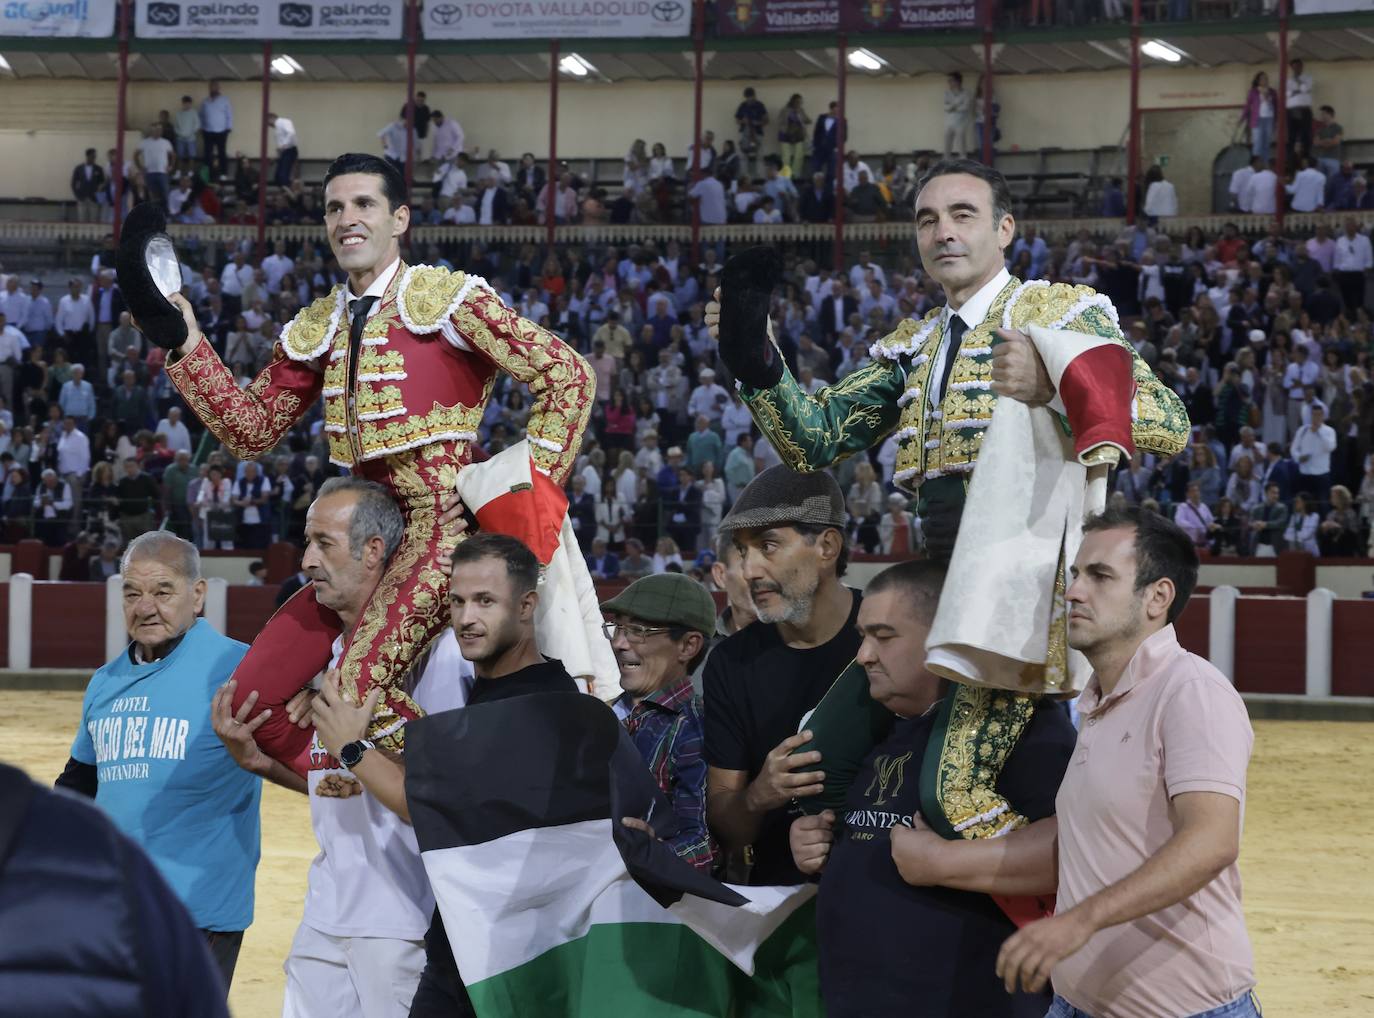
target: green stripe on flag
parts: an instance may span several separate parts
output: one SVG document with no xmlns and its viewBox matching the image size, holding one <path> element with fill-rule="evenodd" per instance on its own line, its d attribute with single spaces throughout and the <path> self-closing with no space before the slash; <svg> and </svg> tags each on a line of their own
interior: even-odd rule
<svg viewBox="0 0 1374 1018">
<path fill-rule="evenodd" d="M 478 1018 L 600 1018 L 604 1016 L 646 1018 L 823 1018 L 816 967 L 814 898 L 796 910 L 757 951 L 755 977 L 747 976 L 687 927 L 671 923 L 594 924 L 581 938 L 548 950 L 535 959 L 467 987 Z"/>
</svg>

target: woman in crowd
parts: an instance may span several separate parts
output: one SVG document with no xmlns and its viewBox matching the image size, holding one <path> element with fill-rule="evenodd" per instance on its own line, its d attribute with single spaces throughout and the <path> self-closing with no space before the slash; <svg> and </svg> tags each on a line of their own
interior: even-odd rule
<svg viewBox="0 0 1374 1018">
<path fill-rule="evenodd" d="M 1210 551 L 1212 555 L 1238 556 L 1244 554 L 1245 531 L 1242 518 L 1236 511 L 1235 505 L 1229 498 L 1223 497 L 1218 503 L 1211 530 Z"/>
<path fill-rule="evenodd" d="M 232 482 L 225 476 L 223 468 L 218 465 L 214 465 L 209 468 L 208 476 L 197 492 L 197 513 L 201 521 L 202 549 L 233 550 L 237 516 L 232 504 L 233 492 Z"/>
<path fill-rule="evenodd" d="M 678 545 L 672 537 L 665 536 L 658 538 L 655 547 L 655 553 L 653 557 L 653 574 L 659 574 L 669 571 L 670 567 L 675 567 L 676 571 L 682 572 L 685 567 Z"/>
<path fill-rule="evenodd" d="M 848 490 L 847 507 L 850 519 L 851 534 L 867 553 L 873 553 L 880 544 L 878 525 L 883 509 L 883 492 L 871 463 L 863 459 L 855 466 L 854 479 Z"/>
<path fill-rule="evenodd" d="M 647 379 L 643 351 L 637 348 L 630 350 L 620 371 L 618 389 L 626 395 L 627 401 L 634 405 L 638 423 L 638 410 L 647 392 Z"/>
<path fill-rule="evenodd" d="M 637 447 L 642 447 L 645 434 L 652 432 L 660 435 L 661 419 L 649 396 L 645 395 L 639 398 L 636 409 L 635 440 Z"/>
<path fill-rule="evenodd" d="M 627 456 L 633 447 L 636 421 L 635 415 L 628 403 L 624 389 L 617 388 L 612 393 L 611 399 L 605 410 L 604 445 L 607 450 L 623 450 Z"/>
<path fill-rule="evenodd" d="M 644 139 L 636 139 L 624 158 L 624 166 L 622 178 L 622 189 L 630 199 L 635 200 L 646 191 L 649 180 L 649 157 Z"/>
<path fill-rule="evenodd" d="M 1225 498 L 1241 511 L 1247 514 L 1252 511 L 1261 503 L 1263 495 L 1261 483 L 1255 474 L 1253 462 L 1248 455 L 1239 455 L 1232 467 L 1232 472 L 1227 484 Z"/>
<path fill-rule="evenodd" d="M 1317 540 L 1322 555 L 1330 557 L 1353 557 L 1360 554 L 1360 520 L 1349 489 L 1343 485 L 1334 485 L 1330 493 L 1332 507 L 1318 527 Z"/>
<path fill-rule="evenodd" d="M 72 378 L 72 366 L 65 347 L 57 347 L 54 352 L 51 364 L 47 372 L 48 398 L 50 402 L 57 402 L 62 386 Z"/>
<path fill-rule="evenodd" d="M 713 548 L 719 523 L 724 514 L 726 499 L 726 491 L 723 479 L 717 476 L 716 466 L 713 461 L 707 460 L 701 464 L 701 476 L 694 484 L 700 493 L 701 505 L 701 527 L 697 545 L 698 549 L 706 550 Z"/>
<path fill-rule="evenodd" d="M 1310 508 L 1313 504 L 1311 495 L 1304 492 L 1295 496 L 1287 528 L 1284 535 L 1285 542 L 1289 549 L 1306 551 L 1315 556 L 1321 555 L 1317 535 L 1320 519 L 1316 511 Z"/>
<path fill-rule="evenodd" d="M 1190 481 L 1199 485 L 1202 503 L 1208 507 L 1215 506 L 1221 497 L 1226 483 L 1223 473 L 1217 464 L 1213 450 L 1204 443 L 1200 442 L 1194 445 L 1189 477 Z"/>
<path fill-rule="evenodd" d="M 15 428 L 12 437 L 11 454 L 15 465 L 25 466 L 30 462 L 32 451 L 32 427 L 26 426 Z"/>
<path fill-rule="evenodd" d="M 103 460 L 96 463 L 92 470 L 90 482 L 82 497 L 82 526 L 84 530 L 102 535 L 112 531 L 118 533 L 119 500 L 114 469 L 109 461 Z"/>
<path fill-rule="evenodd" d="M 1289 396 L 1283 382 L 1288 363 L 1287 353 L 1284 349 L 1275 346 L 1270 349 L 1263 375 L 1264 381 L 1264 393 L 1261 411 L 1261 439 L 1266 445 L 1272 441 L 1285 446 L 1289 441 L 1288 409 Z"/>
<path fill-rule="evenodd" d="M 802 180 L 807 143 L 809 135 L 807 128 L 811 123 L 811 119 L 804 109 L 802 95 L 794 92 L 778 115 L 778 137 L 782 162 L 793 181 L 797 182 Z"/>
<path fill-rule="evenodd" d="M 1262 71 L 1255 75 L 1247 95 L 1240 120 L 1248 130 L 1252 157 L 1268 159 L 1274 132 L 1275 117 L 1278 107 L 1276 91 L 1270 86 L 1267 73 Z"/>
<path fill-rule="evenodd" d="M 673 191 L 677 184 L 673 160 L 668 156 L 663 143 L 654 143 L 649 164 L 649 191 L 653 198 L 653 208 L 659 222 L 668 222 L 672 200 Z"/>
<path fill-rule="evenodd" d="M 29 480 L 28 470 L 20 466 L 15 466 L 9 472 L 0 496 L 0 511 L 6 522 L 10 542 L 30 535 L 30 522 L 33 512 L 33 492 Z"/>
<path fill-rule="evenodd" d="M 626 448 L 619 452 L 617 465 L 614 472 L 614 481 L 611 490 L 615 499 L 632 512 L 640 497 L 641 483 L 634 461 L 634 454 Z"/>
</svg>

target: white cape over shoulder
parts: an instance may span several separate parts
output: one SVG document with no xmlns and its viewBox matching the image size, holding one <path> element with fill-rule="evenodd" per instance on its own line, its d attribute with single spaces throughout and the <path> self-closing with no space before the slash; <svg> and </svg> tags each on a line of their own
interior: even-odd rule
<svg viewBox="0 0 1374 1018">
<path fill-rule="evenodd" d="M 1057 413 L 1046 407 L 1032 407 L 1007 397 L 998 400 L 978 453 L 947 578 L 928 642 L 928 667 L 937 674 L 964 683 L 1030 693 L 1071 694 L 1082 690 L 1091 671 L 1082 655 L 1068 648 L 1064 595 L 1067 571 L 1079 549 L 1083 519 L 1105 506 L 1107 466 L 1084 466 Z M 1029 331 L 1059 391 L 1075 357 L 1113 342 L 1099 337 L 1029 326 Z"/>
</svg>

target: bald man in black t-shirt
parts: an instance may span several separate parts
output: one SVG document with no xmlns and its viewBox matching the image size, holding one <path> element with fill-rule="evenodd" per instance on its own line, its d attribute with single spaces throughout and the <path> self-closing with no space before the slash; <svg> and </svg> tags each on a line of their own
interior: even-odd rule
<svg viewBox="0 0 1374 1018">
<path fill-rule="evenodd" d="M 800 872 L 820 879 L 817 920 L 821 988 L 828 1018 L 1042 1018 L 1051 1003 L 1050 994 L 1007 994 L 995 971 L 998 950 L 1017 928 L 991 894 L 906 883 L 899 867 L 903 839 L 893 831 L 924 826 L 920 780 L 941 700 L 949 685 L 924 669 L 925 644 L 944 580 L 941 566 L 914 560 L 890 568 L 870 582 L 857 619 L 861 640 L 856 656 L 868 673 L 870 694 L 898 717 L 890 736 L 870 753 L 852 783 L 843 810 L 794 820 L 789 843 Z M 1042 699 L 1003 768 L 996 788 L 1018 813 L 1033 822 L 1053 814 L 1055 796 L 1076 739 L 1063 705 Z M 990 890 L 1022 894 L 1026 888 L 1008 885 Z"/>
</svg>

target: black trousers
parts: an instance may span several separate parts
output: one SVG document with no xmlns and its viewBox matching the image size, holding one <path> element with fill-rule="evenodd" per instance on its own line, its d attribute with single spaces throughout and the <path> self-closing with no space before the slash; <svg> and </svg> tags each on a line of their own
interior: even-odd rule
<svg viewBox="0 0 1374 1018">
<path fill-rule="evenodd" d="M 204 160 L 213 176 L 221 177 L 227 174 L 227 157 L 226 152 L 228 131 L 218 132 L 202 131 L 204 151 Z"/>
<path fill-rule="evenodd" d="M 298 147 L 292 146 L 278 151 L 278 157 L 275 169 L 274 182 L 277 186 L 285 187 L 290 185 L 293 170 L 298 157 Z"/>
<path fill-rule="evenodd" d="M 222 932 L 202 930 L 213 958 L 223 978 L 226 996 L 230 988 L 243 938 L 243 931 L 231 932 Z"/>
<path fill-rule="evenodd" d="M 1312 155 L 1313 123 L 1313 109 L 1309 107 L 1292 107 L 1287 110 L 1288 129 L 1287 142 L 1287 150 L 1290 157 L 1296 153 L 1300 144 L 1302 155 Z"/>
<path fill-rule="evenodd" d="M 1364 272 L 1360 271 L 1345 272 L 1337 271 L 1332 274 L 1341 294 L 1348 314 L 1352 315 L 1357 310 L 1365 306 L 1366 281 Z"/>
</svg>

